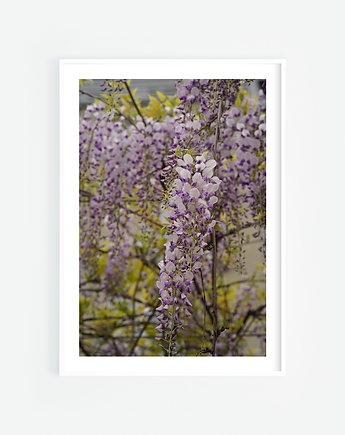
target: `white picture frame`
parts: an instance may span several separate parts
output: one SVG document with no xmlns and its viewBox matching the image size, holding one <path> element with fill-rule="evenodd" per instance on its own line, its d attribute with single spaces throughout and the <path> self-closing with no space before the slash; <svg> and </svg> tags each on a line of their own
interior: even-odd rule
<svg viewBox="0 0 345 435">
<path fill-rule="evenodd" d="M 280 376 L 285 374 L 285 297 L 284 244 L 285 224 L 284 220 L 285 188 L 284 184 L 285 90 L 285 60 L 142 60 L 96 60 L 62 59 L 60 63 L 60 375 L 87 375 L 108 376 L 139 375 L 160 376 L 175 375 L 198 376 L 236 376 L 259 375 Z M 165 78 L 221 78 L 266 79 L 267 93 L 267 294 L 267 347 L 266 356 L 233 357 L 205 357 L 201 358 L 185 357 L 170 358 L 162 357 L 91 357 L 79 356 L 79 232 L 79 209 L 78 205 L 79 177 L 78 139 L 79 135 L 79 79 L 103 79 L 106 78 L 154 79 Z"/>
</svg>

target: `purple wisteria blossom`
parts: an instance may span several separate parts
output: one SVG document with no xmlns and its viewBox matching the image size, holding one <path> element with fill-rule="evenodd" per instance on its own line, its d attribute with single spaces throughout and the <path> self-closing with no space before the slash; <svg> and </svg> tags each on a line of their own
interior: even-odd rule
<svg viewBox="0 0 345 435">
<path fill-rule="evenodd" d="M 177 330 L 183 326 L 184 318 L 191 316 L 190 308 L 192 305 L 189 298 L 192 291 L 194 277 L 199 274 L 203 264 L 205 252 L 212 229 L 217 224 L 213 217 L 213 209 L 218 200 L 216 194 L 221 183 L 220 179 L 214 175 L 214 169 L 217 164 L 215 160 L 207 158 L 207 154 L 197 155 L 194 160 L 191 154 L 185 154 L 182 159 L 177 159 L 177 164 L 174 168 L 178 176 L 173 182 L 173 186 L 169 198 L 168 207 L 165 213 L 168 223 L 167 229 L 164 260 L 159 264 L 160 274 L 157 284 L 161 303 L 157 310 L 159 324 L 156 329 L 162 334 L 158 335 L 163 341 L 163 345 L 170 356 L 176 351 L 174 338 Z"/>
</svg>

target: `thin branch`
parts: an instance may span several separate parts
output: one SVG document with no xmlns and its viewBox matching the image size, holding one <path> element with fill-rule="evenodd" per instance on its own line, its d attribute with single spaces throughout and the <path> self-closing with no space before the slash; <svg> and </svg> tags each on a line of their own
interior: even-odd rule
<svg viewBox="0 0 345 435">
<path fill-rule="evenodd" d="M 143 269 L 144 268 L 144 264 L 142 262 L 140 269 L 132 297 L 132 315 L 131 313 L 132 321 L 132 336 L 134 340 L 135 334 L 135 317 L 136 319 L 135 310 L 136 306 L 135 305 L 135 300 L 137 292 L 139 287 Z"/>
<path fill-rule="evenodd" d="M 221 238 L 225 237 L 229 235 L 233 235 L 237 233 L 245 230 L 250 228 L 254 228 L 256 225 L 256 223 L 249 223 L 240 228 L 234 228 L 230 230 L 226 233 L 220 235 L 220 239 Z"/>
<path fill-rule="evenodd" d="M 217 262 L 217 248 L 216 233 L 213 228 L 212 237 L 213 252 L 212 261 L 212 296 L 213 318 L 213 351 L 212 353 L 214 357 L 216 353 L 216 345 L 218 334 L 218 315 L 217 310 L 218 312 L 217 303 L 218 305 L 217 298 L 216 276 Z"/>
<path fill-rule="evenodd" d="M 142 327 L 142 328 L 139 333 L 135 340 L 129 353 L 129 356 L 132 356 L 137 346 L 139 341 L 147 327 L 151 321 L 155 313 L 157 307 L 155 306 L 147 320 Z"/>
<path fill-rule="evenodd" d="M 79 346 L 80 348 L 86 356 L 91 356 L 90 352 L 88 351 L 84 345 L 82 340 L 80 338 L 79 342 Z"/>
<path fill-rule="evenodd" d="M 137 104 L 130 88 L 126 80 L 125 82 L 125 86 L 131 99 L 134 106 L 138 114 L 142 120 L 145 126 L 147 125 L 145 120 Z"/>
<path fill-rule="evenodd" d="M 264 304 L 253 310 L 249 310 L 243 320 L 240 327 L 238 329 L 235 333 L 237 337 L 235 344 L 234 342 L 234 347 L 236 347 L 240 340 L 241 340 L 242 336 L 241 334 L 245 327 L 247 322 L 251 317 L 254 318 L 258 317 L 261 313 L 266 307 L 266 304 Z"/>
<path fill-rule="evenodd" d="M 246 283 L 250 282 L 257 283 L 264 283 L 267 281 L 264 279 L 253 279 L 249 278 L 247 279 L 243 279 L 231 282 L 231 283 L 218 286 L 217 289 L 227 288 L 238 284 Z"/>
<path fill-rule="evenodd" d="M 160 228 L 161 230 L 162 226 L 161 224 L 157 222 L 152 219 L 151 219 L 145 215 L 142 214 L 134 210 L 132 210 L 126 207 L 123 207 L 124 209 L 130 213 L 142 218 L 154 225 Z"/>
<path fill-rule="evenodd" d="M 106 316 L 104 317 L 93 317 L 85 318 L 81 319 L 81 323 L 88 322 L 107 321 L 111 321 L 122 320 L 125 318 L 122 316 Z M 134 317 L 140 317 L 144 315 L 145 314 L 138 314 Z"/>
<path fill-rule="evenodd" d="M 112 106 L 118 116 L 123 116 L 127 122 L 128 122 L 139 132 L 140 132 L 139 128 L 136 125 L 136 124 L 131 118 L 124 114 L 119 111 L 116 107 Z M 91 97 L 89 98 L 97 99 L 104 103 L 107 106 L 109 106 L 109 103 L 101 97 L 99 96 L 97 96 L 83 90 L 79 90 L 80 93 L 84 95 Z"/>
<path fill-rule="evenodd" d="M 80 194 L 89 198 L 92 197 L 92 193 L 89 192 L 82 189 L 79 189 Z"/>
<path fill-rule="evenodd" d="M 194 282 L 196 290 L 199 295 L 201 300 L 208 315 L 210 319 L 212 324 L 213 324 L 213 314 L 209 305 L 207 304 L 206 297 L 204 298 L 202 290 L 197 280 L 194 277 Z"/>
<path fill-rule="evenodd" d="M 213 346 L 212 355 L 215 356 L 216 354 L 216 346 L 218 335 L 218 315 L 217 289 L 216 285 L 217 275 L 216 277 L 217 269 L 217 240 L 216 231 L 213 227 L 212 236 L 212 291 L 212 296 L 213 318 Z M 222 113 L 222 102 L 220 99 L 218 110 L 217 124 L 216 125 L 215 141 L 213 145 L 213 154 L 215 159 L 217 159 L 217 147 L 219 139 L 220 133 L 220 125 Z"/>
</svg>

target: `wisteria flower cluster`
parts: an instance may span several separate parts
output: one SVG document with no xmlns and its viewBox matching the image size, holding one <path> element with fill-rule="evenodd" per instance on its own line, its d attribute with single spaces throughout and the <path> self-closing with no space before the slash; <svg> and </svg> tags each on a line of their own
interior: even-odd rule
<svg viewBox="0 0 345 435">
<path fill-rule="evenodd" d="M 156 329 L 162 333 L 162 339 L 168 343 L 168 354 L 172 354 L 175 350 L 174 345 L 174 338 L 177 329 L 183 326 L 182 318 L 191 316 L 189 309 L 192 305 L 189 298 L 191 292 L 194 276 L 200 272 L 207 242 L 216 222 L 213 218 L 213 209 L 218 200 L 216 193 L 222 180 L 212 174 L 217 162 L 213 159 L 206 159 L 206 155 L 199 155 L 194 158 L 189 154 L 185 154 L 182 159 L 178 159 L 175 169 L 178 176 L 174 181 L 169 198 L 169 203 L 166 215 L 168 220 L 165 255 L 164 260 L 159 264 L 160 274 L 158 284 L 161 305 L 157 308 L 159 325 Z"/>
</svg>

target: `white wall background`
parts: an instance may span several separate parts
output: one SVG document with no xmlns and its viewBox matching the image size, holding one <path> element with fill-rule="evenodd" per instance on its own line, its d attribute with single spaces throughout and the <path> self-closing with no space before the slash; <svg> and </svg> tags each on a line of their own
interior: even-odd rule
<svg viewBox="0 0 345 435">
<path fill-rule="evenodd" d="M 1 189 L 0 238 L 1 248 L 0 347 L 1 383 L 0 432 L 5 435 L 174 434 L 209 434 L 260 435 L 345 434 L 344 412 L 345 362 L 344 339 L 345 284 L 344 271 L 344 158 L 345 73 L 344 52 L 344 4 L 342 0 L 316 1 L 249 0 L 245 1 L 120 1 L 54 1 L 33 0 L 2 3 L 0 31 L 1 56 L 0 81 L 1 156 L 0 181 Z M 287 58 L 287 376 L 279 378 L 58 378 L 58 58 Z"/>
</svg>

